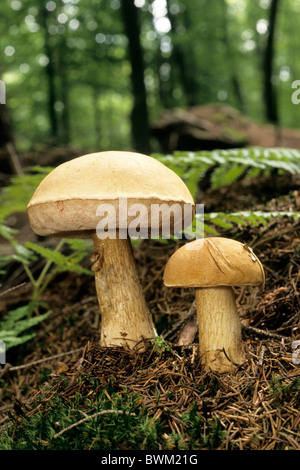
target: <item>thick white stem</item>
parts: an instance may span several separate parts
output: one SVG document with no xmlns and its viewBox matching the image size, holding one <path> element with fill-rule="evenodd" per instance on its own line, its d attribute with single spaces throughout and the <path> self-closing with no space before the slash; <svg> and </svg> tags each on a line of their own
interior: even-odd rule
<svg viewBox="0 0 300 470">
<path fill-rule="evenodd" d="M 232 288 L 220 286 L 221 287 L 196 288 L 196 300 L 199 335 L 199 351 L 202 362 L 207 370 L 210 369 L 219 372 L 227 372 L 232 370 L 238 365 L 242 364 L 245 360 L 242 348 L 241 333 L 241 324 L 236 307 L 234 295 Z"/>
<path fill-rule="evenodd" d="M 152 320 L 151 315 L 147 307 L 140 282 L 129 237 L 126 239 L 110 239 L 100 240 L 95 234 L 94 239 L 94 249 L 95 247 L 93 270 L 95 274 L 96 289 L 101 313 L 101 332 L 100 343 L 104 346 L 108 346 L 119 345 L 133 348 L 143 339 L 152 339 L 157 335 Z M 143 349 L 143 341 L 137 347 Z"/>
</svg>

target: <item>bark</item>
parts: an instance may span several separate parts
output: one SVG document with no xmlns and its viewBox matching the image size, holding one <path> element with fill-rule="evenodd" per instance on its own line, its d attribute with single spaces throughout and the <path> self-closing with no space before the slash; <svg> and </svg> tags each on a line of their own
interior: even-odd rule
<svg viewBox="0 0 300 470">
<path fill-rule="evenodd" d="M 95 273 L 95 278 L 96 288 L 101 314 L 101 334 L 100 343 L 104 346 L 109 346 L 118 345 L 141 349 L 144 347 L 143 338 L 147 340 L 152 340 L 156 335 L 151 316 L 146 304 L 136 265 L 134 258 L 130 239 L 109 239 L 101 240 L 95 234 L 94 239 L 95 254 L 94 252 L 94 263 L 92 268 Z"/>
</svg>

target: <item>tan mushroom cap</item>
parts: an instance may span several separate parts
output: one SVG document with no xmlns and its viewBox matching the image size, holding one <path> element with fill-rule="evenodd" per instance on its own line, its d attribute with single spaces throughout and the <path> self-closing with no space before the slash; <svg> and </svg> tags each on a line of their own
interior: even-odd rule
<svg viewBox="0 0 300 470">
<path fill-rule="evenodd" d="M 114 205 L 116 209 L 117 225 L 119 222 L 119 198 L 126 198 L 128 204 L 143 203 L 149 208 L 151 204 L 160 204 L 165 203 L 170 206 L 177 202 L 181 208 L 186 204 L 194 206 L 194 201 L 187 187 L 178 175 L 153 157 L 134 152 L 116 151 L 108 151 L 88 154 L 63 163 L 50 172 L 38 186 L 27 207 L 27 212 L 32 229 L 39 235 L 55 235 L 59 234 L 80 235 L 87 231 L 95 230 L 100 216 L 96 214 L 99 204 L 108 203 Z M 150 222 L 150 209 L 148 219 L 141 222 L 148 226 Z"/>
<path fill-rule="evenodd" d="M 180 248 L 171 256 L 166 265 L 164 273 L 164 283 L 166 286 L 187 287 L 202 287 L 259 285 L 264 284 L 265 278 L 263 266 L 257 257 L 249 247 L 237 241 L 221 237 L 209 237 L 211 238 L 198 239 L 188 243 Z"/>
</svg>

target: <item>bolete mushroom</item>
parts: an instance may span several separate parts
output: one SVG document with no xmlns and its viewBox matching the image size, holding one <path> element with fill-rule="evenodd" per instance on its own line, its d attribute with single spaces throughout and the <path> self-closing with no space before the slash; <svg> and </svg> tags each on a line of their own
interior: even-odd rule
<svg viewBox="0 0 300 470">
<path fill-rule="evenodd" d="M 241 333 L 241 324 L 237 310 L 232 286 L 255 286 L 264 284 L 265 277 L 263 266 L 251 248 L 244 244 L 237 241 L 221 237 L 211 237 L 202 239 L 197 239 L 182 246 L 171 256 L 166 265 L 164 272 L 164 282 L 165 286 L 182 287 L 194 287 L 195 291 L 199 338 L 199 355 L 206 370 L 210 369 L 219 372 L 226 372 L 243 363 L 245 358 L 242 348 Z"/>
<path fill-rule="evenodd" d="M 156 223 L 151 216 L 152 203 L 157 208 L 162 203 L 170 209 L 175 204 L 170 223 L 170 232 L 176 229 L 176 217 L 182 221 L 183 214 L 181 210 L 186 205 L 194 207 L 194 201 L 184 182 L 172 171 L 153 157 L 132 152 L 118 151 L 109 151 L 84 155 L 63 163 L 51 171 L 41 182 L 34 193 L 27 207 L 27 212 L 32 229 L 40 236 L 83 237 L 92 237 L 94 244 L 94 253 L 92 257 L 96 288 L 101 314 L 101 326 L 100 343 L 105 346 L 124 345 L 133 348 L 139 343 L 142 349 L 142 339 L 152 339 L 157 335 L 151 315 L 147 307 L 139 278 L 129 235 L 129 228 L 137 218 L 135 209 L 141 208 L 138 219 L 139 230 L 146 232 L 153 228 L 160 231 L 163 220 L 161 214 Z"/>
</svg>

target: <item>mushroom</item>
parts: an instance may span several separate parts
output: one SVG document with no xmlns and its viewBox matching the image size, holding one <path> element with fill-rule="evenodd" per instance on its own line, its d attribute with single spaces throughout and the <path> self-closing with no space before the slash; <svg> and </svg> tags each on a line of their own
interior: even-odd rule
<svg viewBox="0 0 300 470">
<path fill-rule="evenodd" d="M 201 239 L 197 239 L 182 246 L 171 256 L 166 265 L 164 272 L 164 282 L 165 286 L 182 287 L 195 287 L 195 292 L 199 338 L 199 355 L 206 370 L 210 369 L 219 372 L 226 372 L 243 363 L 245 358 L 242 348 L 241 333 L 241 324 L 237 310 L 232 286 L 256 286 L 264 283 L 265 279 L 263 266 L 251 248 L 244 244 L 237 241 L 221 237 L 212 237 Z"/>
<path fill-rule="evenodd" d="M 163 203 L 170 210 L 175 203 L 173 217 L 170 223 L 170 233 L 176 229 L 176 220 L 183 221 L 182 210 L 186 204 L 194 209 L 194 201 L 187 187 L 178 175 L 153 157 L 132 152 L 118 151 L 109 151 L 84 155 L 63 163 L 54 169 L 44 178 L 35 191 L 27 207 L 27 213 L 33 231 L 42 236 L 57 236 L 75 238 L 89 237 L 93 239 L 94 252 L 91 258 L 93 264 L 92 269 L 95 273 L 95 282 L 101 317 L 100 343 L 104 346 L 123 345 L 142 348 L 143 339 L 153 339 L 157 334 L 145 300 L 136 265 L 130 238 L 130 228 L 137 218 L 135 208 L 142 208 L 138 218 L 141 233 L 148 234 L 153 228 L 155 233 L 160 233 L 163 221 L 161 213 L 156 226 L 151 215 L 152 203 L 156 207 Z"/>
</svg>

